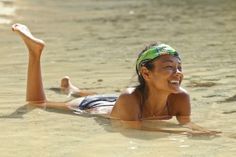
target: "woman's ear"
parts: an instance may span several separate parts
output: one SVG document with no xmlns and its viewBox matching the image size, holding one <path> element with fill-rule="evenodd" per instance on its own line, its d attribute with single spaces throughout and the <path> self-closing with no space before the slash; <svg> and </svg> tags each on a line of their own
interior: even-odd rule
<svg viewBox="0 0 236 157">
<path fill-rule="evenodd" d="M 145 81 L 146 79 L 146 81 L 150 79 L 150 72 L 147 68 L 143 66 L 142 68 L 141 66 L 140 73 L 144 79 Z"/>
</svg>

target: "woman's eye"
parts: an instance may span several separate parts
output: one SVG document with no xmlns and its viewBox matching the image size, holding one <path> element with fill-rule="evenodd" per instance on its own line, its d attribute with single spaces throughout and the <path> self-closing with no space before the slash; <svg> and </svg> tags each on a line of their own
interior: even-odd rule
<svg viewBox="0 0 236 157">
<path fill-rule="evenodd" d="M 165 69 L 173 69 L 173 66 L 165 66 Z"/>
</svg>

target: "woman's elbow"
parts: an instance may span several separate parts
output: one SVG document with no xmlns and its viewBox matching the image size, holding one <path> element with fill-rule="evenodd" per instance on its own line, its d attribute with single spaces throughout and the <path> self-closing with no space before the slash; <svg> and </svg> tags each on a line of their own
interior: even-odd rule
<svg viewBox="0 0 236 157">
<path fill-rule="evenodd" d="M 176 118 L 180 125 L 186 125 L 186 124 L 191 122 L 190 116 L 176 116 Z"/>
</svg>

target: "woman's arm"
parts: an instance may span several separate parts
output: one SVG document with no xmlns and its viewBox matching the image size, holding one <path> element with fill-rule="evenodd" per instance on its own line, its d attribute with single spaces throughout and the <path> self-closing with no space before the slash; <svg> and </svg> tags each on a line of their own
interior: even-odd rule
<svg viewBox="0 0 236 157">
<path fill-rule="evenodd" d="M 190 129 L 193 135 L 213 135 L 221 133 L 222 132 L 216 131 L 212 131 L 202 127 L 192 122 L 191 121 L 190 114 L 191 116 L 191 112 L 190 95 L 189 97 L 188 93 L 184 92 L 176 96 L 175 101 L 175 107 L 179 109 L 178 110 L 176 113 L 176 118 L 179 123 L 182 127 Z"/>
<path fill-rule="evenodd" d="M 205 133 L 211 134 L 212 135 L 222 133 L 219 131 L 213 131 L 200 126 L 192 122 L 188 122 L 190 123 L 187 123 L 183 125 L 182 126 L 186 128 L 192 129 L 194 131 L 199 131 Z"/>
<path fill-rule="evenodd" d="M 198 126 L 192 123 L 189 123 L 184 126 L 172 126 L 166 127 L 165 124 L 169 124 L 168 122 L 164 122 L 164 126 L 163 123 L 163 122 L 158 121 L 154 124 L 159 123 L 160 123 L 155 126 L 144 122 L 142 121 L 132 121 L 116 120 L 112 120 L 112 126 L 116 128 L 123 128 L 141 130 L 145 131 L 160 132 L 167 133 L 178 134 L 194 136 L 202 135 L 209 136 L 219 134 L 220 132 L 215 131 L 203 130 L 204 128 Z"/>
</svg>

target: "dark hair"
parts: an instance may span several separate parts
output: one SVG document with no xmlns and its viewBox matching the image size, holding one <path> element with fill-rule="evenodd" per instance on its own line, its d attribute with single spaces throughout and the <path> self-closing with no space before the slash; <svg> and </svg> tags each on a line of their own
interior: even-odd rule
<svg viewBox="0 0 236 157">
<path fill-rule="evenodd" d="M 140 66 L 142 66 L 146 67 L 149 71 L 153 71 L 154 67 L 154 64 L 153 64 L 156 59 L 160 57 L 157 56 L 150 60 L 145 60 L 140 63 L 138 63 L 140 65 L 136 65 L 136 71 L 138 78 L 139 85 L 136 86 L 136 89 L 141 93 L 140 100 L 140 108 L 142 113 L 143 107 L 144 105 L 147 97 L 147 93 L 145 93 L 146 83 L 141 73 L 140 72 Z M 160 44 L 158 43 L 151 43 L 142 50 L 141 51 L 138 56 L 137 62 L 139 61 L 139 59 L 143 53 L 147 51 L 149 49 L 155 46 L 157 46 Z M 170 49 L 173 49 L 171 52 L 172 53 L 167 53 L 174 56 L 180 59 L 178 52 L 176 52 L 173 48 Z M 172 52 L 173 51 L 175 52 Z"/>
<path fill-rule="evenodd" d="M 136 86 L 136 90 L 137 89 L 140 91 L 141 95 L 140 99 L 140 103 L 141 115 L 143 111 L 143 107 L 144 105 L 146 100 L 144 99 L 146 99 L 145 92 L 144 94 L 146 84 L 144 79 L 142 75 L 140 73 L 137 66 L 136 67 L 136 73 L 138 77 L 138 79 L 139 85 Z M 154 69 L 154 65 L 153 63 L 156 59 L 155 57 L 155 59 L 147 61 L 148 62 L 144 62 L 143 61 L 142 66 L 145 66 L 148 70 L 152 70 Z M 155 46 L 160 45 L 157 43 L 152 43 L 148 45 L 142 50 L 141 51 L 138 56 L 138 59 L 142 54 L 143 53 L 152 47 Z"/>
<path fill-rule="evenodd" d="M 141 74 L 140 74 L 138 69 L 136 65 L 136 73 L 138 77 L 139 86 L 138 84 L 136 88 L 139 90 L 140 90 L 141 93 L 144 94 L 145 85 L 145 81 Z M 144 66 L 149 70 L 153 70 L 154 67 L 153 62 L 155 59 L 151 60 L 150 60 L 146 62 L 142 63 L 142 66 Z M 159 43 L 152 43 L 148 45 L 142 50 L 141 51 L 138 56 L 138 59 L 142 54 L 143 53 L 152 47 L 155 46 L 159 45 Z"/>
</svg>

